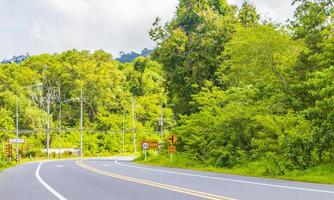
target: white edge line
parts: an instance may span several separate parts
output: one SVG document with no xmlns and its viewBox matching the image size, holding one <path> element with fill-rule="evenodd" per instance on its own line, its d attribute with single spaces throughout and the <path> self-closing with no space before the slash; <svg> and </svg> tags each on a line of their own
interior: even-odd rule
<svg viewBox="0 0 334 200">
<path fill-rule="evenodd" d="M 44 162 L 40 162 L 37 168 L 35 173 L 36 177 L 41 184 L 50 192 L 54 195 L 60 200 L 66 200 L 66 198 L 65 198 L 60 194 L 56 191 L 50 186 L 40 177 L 39 172 L 42 165 L 45 161 Z"/>
<path fill-rule="evenodd" d="M 124 163 L 119 163 L 118 160 L 113 161 L 118 165 L 133 168 L 135 168 L 147 170 L 159 172 L 170 174 L 182 175 L 187 176 L 203 178 L 209 179 L 220 180 L 226 181 L 233 182 L 248 184 L 264 186 L 272 187 L 289 189 L 307 191 L 314 192 L 325 193 L 334 194 L 334 191 L 325 190 L 306 188 L 298 187 L 279 185 L 271 184 L 248 181 L 245 181 L 233 179 L 217 177 L 207 176 L 203 175 L 199 175 L 187 173 L 175 172 L 164 170 L 155 169 L 144 167 L 130 165 L 122 164 Z"/>
</svg>

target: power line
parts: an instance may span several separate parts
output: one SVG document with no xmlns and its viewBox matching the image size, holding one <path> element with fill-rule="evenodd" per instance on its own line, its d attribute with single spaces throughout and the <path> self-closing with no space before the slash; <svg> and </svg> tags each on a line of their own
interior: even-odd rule
<svg viewBox="0 0 334 200">
<path fill-rule="evenodd" d="M 116 133 L 122 133 L 123 130 L 121 128 L 120 130 L 116 129 L 107 129 L 103 130 L 89 129 L 84 129 L 83 127 L 82 131 L 84 132 L 95 133 L 111 133 L 109 132 Z M 32 130 L 28 129 L 20 129 L 19 132 L 19 134 L 26 133 L 41 133 L 46 131 L 49 129 L 36 129 Z M 80 128 L 62 128 L 62 132 L 67 132 L 80 131 Z M 15 133 L 16 131 L 16 129 L 0 129 L 0 132 L 10 132 Z M 133 129 L 124 129 L 124 133 L 132 133 L 133 131 Z M 56 128 L 49 128 L 50 132 L 56 132 L 60 130 Z M 134 131 L 141 131 L 141 129 L 137 129 Z M 144 132 L 144 129 L 143 130 Z"/>
</svg>

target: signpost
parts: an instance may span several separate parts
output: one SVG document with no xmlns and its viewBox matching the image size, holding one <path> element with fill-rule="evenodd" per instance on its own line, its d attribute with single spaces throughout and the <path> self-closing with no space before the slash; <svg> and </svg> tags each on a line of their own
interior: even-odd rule
<svg viewBox="0 0 334 200">
<path fill-rule="evenodd" d="M 12 156 L 12 144 L 16 144 L 16 150 L 17 148 L 16 153 L 17 155 L 16 156 L 17 162 L 20 162 L 20 156 L 17 154 L 19 154 L 18 151 L 19 153 L 18 148 L 18 144 L 21 144 L 25 142 L 24 139 L 18 138 L 14 138 L 16 139 L 9 139 L 8 150 L 8 157 L 11 162 Z"/>
<path fill-rule="evenodd" d="M 146 162 L 147 154 L 147 150 L 148 150 L 150 146 L 149 143 L 145 142 L 143 142 L 142 145 L 142 147 L 144 151 L 144 159 Z"/>
<path fill-rule="evenodd" d="M 176 143 L 177 139 L 175 135 L 174 134 L 170 134 L 167 139 L 169 144 L 171 144 L 168 147 L 168 151 L 170 154 L 170 160 L 171 164 L 173 160 L 173 154 L 176 153 L 176 146 L 174 144 Z"/>
</svg>

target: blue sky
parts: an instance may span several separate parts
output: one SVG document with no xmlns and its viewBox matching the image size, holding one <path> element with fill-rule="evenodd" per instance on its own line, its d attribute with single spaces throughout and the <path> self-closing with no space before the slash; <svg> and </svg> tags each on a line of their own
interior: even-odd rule
<svg viewBox="0 0 334 200">
<path fill-rule="evenodd" d="M 28 53 L 33 55 L 43 53 L 50 53 L 61 52 L 69 49 L 92 50 L 102 49 L 111 53 L 116 56 L 121 51 L 138 51 L 146 47 L 153 48 L 155 44 L 149 39 L 148 32 L 155 17 L 160 16 L 164 21 L 168 21 L 173 17 L 178 0 L 0 0 L 0 60 L 17 55 Z M 252 2 L 256 5 L 258 12 L 263 16 L 279 22 L 284 22 L 293 15 L 293 8 L 290 4 L 290 0 L 253 0 Z M 244 0 L 228 0 L 229 3 L 240 5 Z"/>
</svg>

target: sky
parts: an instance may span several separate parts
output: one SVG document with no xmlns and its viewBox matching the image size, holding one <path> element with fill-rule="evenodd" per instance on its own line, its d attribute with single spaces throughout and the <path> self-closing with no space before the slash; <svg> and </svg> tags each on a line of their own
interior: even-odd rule
<svg viewBox="0 0 334 200">
<path fill-rule="evenodd" d="M 31 55 L 35 55 L 43 53 L 57 53 L 71 49 L 88 50 L 94 51 L 100 49 L 112 53 L 116 58 L 121 51 L 127 52 L 134 51 L 139 51 L 145 48 L 154 48 L 155 44 L 149 37 L 148 32 L 155 18 L 159 16 L 165 23 L 173 18 L 179 0 L 0 0 L 0 61 L 5 58 L 10 58 L 14 55 L 20 55 L 28 53 Z M 290 4 L 290 0 L 252 0 L 258 11 L 264 18 L 270 18 L 275 21 L 284 23 L 287 19 L 292 17 L 294 8 Z M 226 0 L 230 3 L 240 6 L 244 0 Z"/>
</svg>

